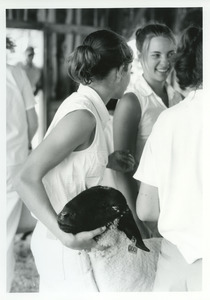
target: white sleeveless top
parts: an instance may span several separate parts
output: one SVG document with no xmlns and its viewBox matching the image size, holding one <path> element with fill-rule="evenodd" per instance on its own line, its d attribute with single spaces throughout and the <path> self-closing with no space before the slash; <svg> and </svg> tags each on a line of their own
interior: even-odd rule
<svg viewBox="0 0 210 300">
<path fill-rule="evenodd" d="M 76 110 L 88 110 L 95 116 L 96 122 L 96 128 L 94 140 L 90 146 L 87 149 L 73 152 L 68 156 L 59 164 L 47 173 L 43 179 L 43 183 L 51 203 L 56 212 L 59 213 L 67 202 L 84 190 L 93 186 L 100 184 L 108 161 L 108 150 L 104 133 L 104 129 L 109 119 L 109 114 L 107 108 L 98 94 L 91 87 L 80 85 L 79 89 L 68 97 L 61 105 L 56 113 L 52 122 L 46 134 L 46 137 L 60 120 L 67 114 Z"/>
<path fill-rule="evenodd" d="M 131 80 L 125 93 L 134 93 L 137 97 L 139 101 L 141 108 L 141 118 L 140 122 L 138 126 L 137 140 L 136 149 L 136 160 L 139 162 L 143 149 L 147 139 L 151 132 L 153 126 L 161 112 L 168 108 L 166 106 L 162 100 L 152 89 L 142 75 L 135 77 L 135 80 Z M 180 102 L 182 99 L 181 95 L 176 91 L 166 81 L 166 88 L 168 96 L 169 102 L 169 107 L 170 107 Z"/>
</svg>

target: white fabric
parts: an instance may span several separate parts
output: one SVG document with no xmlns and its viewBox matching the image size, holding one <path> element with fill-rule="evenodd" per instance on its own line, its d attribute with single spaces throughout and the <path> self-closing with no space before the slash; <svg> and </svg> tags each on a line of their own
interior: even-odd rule
<svg viewBox="0 0 210 300">
<path fill-rule="evenodd" d="M 45 231 L 42 224 L 38 223 L 32 239 L 32 249 L 35 256 L 35 262 L 41 275 L 40 282 L 40 293 L 74 293 L 78 292 L 82 293 L 93 292 L 139 292 L 152 291 L 160 248 L 162 240 L 161 238 L 153 238 L 144 240 L 145 245 L 150 249 L 150 253 L 138 249 L 137 253 L 128 252 L 128 246 L 133 243 L 126 237 L 125 233 L 116 229 L 107 231 L 99 241 L 99 244 L 105 246 L 112 246 L 103 251 L 93 250 L 87 254 L 85 251 L 75 251 L 62 246 L 56 239 L 46 239 Z M 43 250 L 41 257 L 40 252 L 41 246 Z"/>
<path fill-rule="evenodd" d="M 73 152 L 57 166 L 53 169 L 44 177 L 43 182 L 50 200 L 56 212 L 59 213 L 65 204 L 78 194 L 87 188 L 100 184 L 108 161 L 108 150 L 104 133 L 104 129 L 109 119 L 109 114 L 102 100 L 96 92 L 89 87 L 80 85 L 79 89 L 64 101 L 59 108 L 48 130 L 47 135 L 58 122 L 67 114 L 73 111 L 81 109 L 90 111 L 96 117 L 96 128 L 94 140 L 90 146 L 85 150 Z M 91 271 L 88 266 L 90 261 L 87 255 L 80 255 L 79 251 L 70 249 L 65 247 L 38 221 L 32 237 L 32 250 L 40 277 L 40 292 L 52 291 L 59 292 L 81 292 L 96 291 L 97 289 L 94 283 Z"/>
<path fill-rule="evenodd" d="M 14 274 L 15 263 L 14 250 L 14 237 L 16 233 L 18 226 L 21 214 L 22 208 L 22 201 L 21 201 L 19 196 L 16 191 L 15 192 L 12 183 L 12 181 L 15 175 L 19 170 L 21 165 L 11 167 L 7 167 L 7 179 L 6 184 L 7 190 L 7 194 L 6 198 L 7 204 L 6 209 L 7 207 L 7 223 L 6 227 L 7 233 L 7 245 L 6 249 L 7 269 L 7 292 L 11 291 L 10 290 Z"/>
<path fill-rule="evenodd" d="M 106 168 L 104 172 L 104 175 L 100 185 L 112 187 L 116 189 L 118 189 L 117 184 L 117 172 L 109 168 Z M 108 154 L 112 154 L 110 153 L 114 152 L 113 133 L 113 116 L 110 115 L 110 118 L 106 125 L 104 132 L 107 143 L 108 149 Z"/>
<path fill-rule="evenodd" d="M 23 70 L 17 67 L 13 66 L 7 65 L 6 74 L 6 94 L 7 98 L 6 105 L 6 123 L 7 155 L 7 166 L 11 166 L 23 163 L 28 155 L 28 128 L 26 115 L 26 111 L 34 107 L 35 103 L 30 84 Z"/>
<path fill-rule="evenodd" d="M 146 144 L 144 150 L 140 164 L 134 176 L 137 179 L 147 184 L 158 187 L 160 207 L 160 214 L 158 224 L 160 234 L 172 243 L 176 245 L 189 264 L 202 257 L 202 240 L 201 236 L 202 230 L 202 141 L 202 90 L 190 93 L 184 101 L 162 113 L 158 119 Z"/>
<path fill-rule="evenodd" d="M 6 151 L 6 158 L 7 172 L 6 176 L 7 196 L 7 274 L 7 291 L 9 292 L 11 287 L 14 271 L 15 262 L 13 245 L 16 232 L 20 218 L 22 206 L 22 202 L 13 187 L 13 178 L 20 169 L 28 154 L 28 126 L 26 116 L 26 110 L 31 109 L 35 104 L 30 84 L 24 72 L 19 68 L 13 66 L 7 65 L 6 72 Z"/>
<path fill-rule="evenodd" d="M 81 85 L 76 93 L 74 93 L 70 96 L 62 103 L 57 112 L 46 134 L 47 135 L 66 114 L 76 110 L 88 110 L 95 116 L 97 125 L 96 126 L 95 138 L 92 144 L 86 149 L 82 151 L 75 151 L 68 156 L 58 165 L 47 173 L 43 180 L 49 198 L 56 212 L 59 213 L 67 202 L 84 190 L 92 186 L 99 185 L 102 179 L 108 160 L 108 151 L 103 129 L 106 125 L 109 119 L 109 114 L 103 102 L 95 91 L 89 87 Z"/>
<path fill-rule="evenodd" d="M 188 264 L 176 246 L 171 243 L 165 239 L 163 239 L 161 244 L 161 248 L 159 256 L 158 261 L 155 279 L 153 290 L 153 292 L 189 292 L 189 291 L 193 292 L 202 290 L 202 259 L 197 259 L 193 264 Z"/>
<path fill-rule="evenodd" d="M 26 63 L 19 62 L 17 65 L 21 67 L 26 73 L 31 84 L 31 85 L 33 92 L 35 92 L 37 83 L 39 82 L 41 75 L 42 70 L 33 64 L 33 63 L 30 65 L 24 64 Z"/>
<path fill-rule="evenodd" d="M 131 80 L 125 92 L 126 93 L 134 93 L 137 97 L 139 101 L 141 109 L 141 118 L 140 122 L 138 126 L 137 138 L 136 151 L 136 157 L 137 161 L 139 161 L 145 144 L 148 137 L 151 132 L 153 126 L 158 117 L 161 112 L 167 109 L 166 105 L 164 104 L 162 100 L 152 89 L 141 74 L 139 74 L 138 77 L 136 76 Z M 168 96 L 169 102 L 169 107 L 170 107 L 180 102 L 182 99 L 181 95 L 173 89 L 171 85 L 166 82 L 166 88 Z"/>
</svg>

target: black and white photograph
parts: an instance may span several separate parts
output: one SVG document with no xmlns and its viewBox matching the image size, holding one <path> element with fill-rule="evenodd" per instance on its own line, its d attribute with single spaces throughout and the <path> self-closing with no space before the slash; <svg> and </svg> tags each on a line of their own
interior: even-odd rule
<svg viewBox="0 0 210 300">
<path fill-rule="evenodd" d="M 210 61 L 209 53 L 210 5 L 203 1 L 120 1 L 108 1 L 106 5 L 95 1 L 42 1 L 9 1 L 1 5 L 1 49 L 3 114 L 1 124 L 3 129 L 2 142 L 5 155 L 1 155 L 2 194 L 1 231 L 3 239 L 1 253 L 1 299 L 117 299 L 174 299 L 207 300 L 210 296 L 210 279 L 209 202 L 208 179 L 210 142 L 208 126 L 210 107 L 209 75 Z"/>
</svg>

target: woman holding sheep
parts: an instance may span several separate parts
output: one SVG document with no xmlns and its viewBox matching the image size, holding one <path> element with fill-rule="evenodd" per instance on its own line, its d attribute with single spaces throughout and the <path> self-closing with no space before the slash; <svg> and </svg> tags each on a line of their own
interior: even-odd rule
<svg viewBox="0 0 210 300">
<path fill-rule="evenodd" d="M 40 292 L 78 292 L 97 291 L 97 286 L 92 275 L 87 253 L 83 249 L 88 250 L 97 245 L 93 238 L 103 232 L 105 228 L 101 228 L 88 232 L 83 232 L 75 235 L 63 232 L 59 228 L 57 222 L 57 215 L 68 201 L 84 190 L 92 186 L 100 184 L 108 161 L 108 150 L 104 134 L 104 129 L 109 118 L 109 113 L 105 106 L 111 98 L 121 98 L 129 82 L 132 57 L 132 52 L 123 38 L 114 32 L 107 30 L 99 30 L 88 35 L 81 46 L 77 47 L 75 51 L 69 56 L 69 75 L 80 85 L 77 91 L 71 95 L 62 103 L 55 116 L 42 143 L 32 152 L 16 179 L 16 189 L 25 203 L 38 220 L 37 224 L 32 237 L 32 250 L 40 277 Z"/>
</svg>

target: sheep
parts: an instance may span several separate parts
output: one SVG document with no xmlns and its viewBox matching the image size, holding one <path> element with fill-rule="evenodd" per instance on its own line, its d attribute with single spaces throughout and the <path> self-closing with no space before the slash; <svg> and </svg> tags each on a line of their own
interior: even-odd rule
<svg viewBox="0 0 210 300">
<path fill-rule="evenodd" d="M 101 186 L 97 186 L 84 191 L 68 202 L 58 216 L 58 225 L 63 231 L 74 233 L 90 230 L 106 225 L 107 229 L 104 233 L 96 237 L 97 243 L 104 247 L 104 250 L 98 250 L 94 248 L 89 252 L 84 254 L 84 250 L 80 252 L 87 257 L 89 262 L 88 267 L 92 269 L 93 280 L 99 292 L 145 292 L 152 291 L 162 238 L 152 238 L 142 240 L 141 235 L 136 225 L 131 212 L 127 205 L 126 200 L 122 194 L 117 190 L 113 188 Z"/>
</svg>

